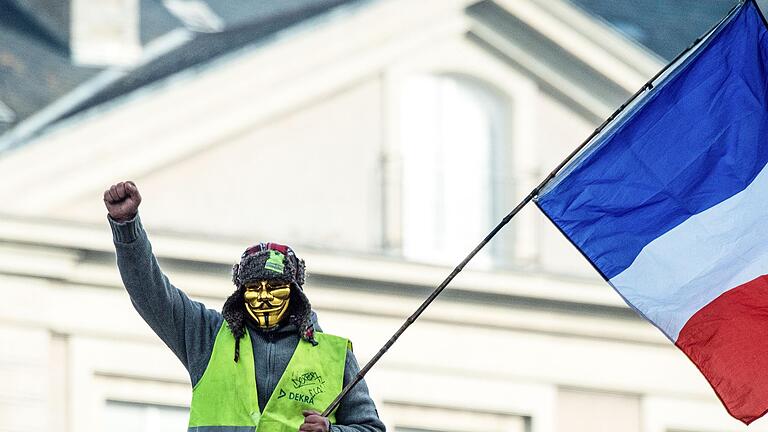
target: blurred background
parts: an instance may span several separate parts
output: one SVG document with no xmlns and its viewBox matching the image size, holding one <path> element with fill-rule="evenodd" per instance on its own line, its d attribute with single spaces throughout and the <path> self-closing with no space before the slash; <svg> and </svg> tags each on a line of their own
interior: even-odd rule
<svg viewBox="0 0 768 432">
<path fill-rule="evenodd" d="M 186 370 L 134 311 L 117 273 L 101 192 L 116 181 L 134 179 L 143 195 L 141 214 L 163 268 L 174 284 L 215 310 L 232 291 L 229 271 L 246 246 L 263 240 L 289 244 L 307 261 L 309 276 L 305 289 L 325 331 L 351 337 L 360 363 L 367 361 L 421 302 L 500 219 L 603 120 L 667 62 L 715 23 L 736 3 L 731 0 L 0 0 L 0 432 L 185 431 L 191 390 Z M 396 432 L 728 432 L 747 429 L 728 415 L 698 370 L 660 332 L 636 316 L 567 241 L 531 204 L 482 252 L 368 375 L 367 381 L 388 430 Z M 768 432 L 768 422 L 759 420 L 748 429 Z"/>
</svg>

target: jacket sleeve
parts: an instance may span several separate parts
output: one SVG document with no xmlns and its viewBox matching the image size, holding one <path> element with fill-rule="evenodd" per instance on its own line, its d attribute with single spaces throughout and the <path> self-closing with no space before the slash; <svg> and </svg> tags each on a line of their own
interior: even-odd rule
<svg viewBox="0 0 768 432">
<path fill-rule="evenodd" d="M 377 410 L 374 403 L 369 394 L 367 386 L 364 380 L 361 380 L 341 401 L 336 412 L 336 423 L 331 426 L 331 432 L 383 432 L 387 429 L 379 418 Z M 359 367 L 352 351 L 348 351 L 346 361 L 344 377 L 344 387 L 355 378 L 359 372 Z"/>
<path fill-rule="evenodd" d="M 119 223 L 108 217 L 113 235 L 118 268 L 124 285 L 136 310 L 145 321 L 180 360 L 190 373 L 193 386 L 200 380 L 209 359 L 217 331 L 223 320 L 218 312 L 207 309 L 203 304 L 191 300 L 185 293 L 173 286 L 160 268 L 138 214 L 133 220 Z"/>
</svg>

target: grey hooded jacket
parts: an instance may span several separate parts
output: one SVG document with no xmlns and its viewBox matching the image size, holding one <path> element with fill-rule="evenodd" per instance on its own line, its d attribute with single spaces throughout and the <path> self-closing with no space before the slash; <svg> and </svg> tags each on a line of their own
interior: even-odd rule
<svg viewBox="0 0 768 432">
<path fill-rule="evenodd" d="M 136 310 L 152 329 L 181 361 L 189 373 L 193 388 L 201 378 L 210 358 L 217 333 L 224 320 L 220 313 L 192 300 L 182 291 L 171 284 L 160 268 L 138 215 L 132 220 L 120 224 L 109 218 L 116 250 L 117 264 L 125 287 Z M 249 332 L 253 347 L 259 408 L 263 411 L 298 343 L 298 330 L 290 324 L 268 332 L 251 327 Z M 363 380 L 344 397 L 336 413 L 336 423 L 330 427 L 333 432 L 349 432 L 356 431 L 377 432 L 385 430 Z M 359 367 L 352 352 L 348 352 L 344 377 L 345 386 L 359 371 Z"/>
</svg>

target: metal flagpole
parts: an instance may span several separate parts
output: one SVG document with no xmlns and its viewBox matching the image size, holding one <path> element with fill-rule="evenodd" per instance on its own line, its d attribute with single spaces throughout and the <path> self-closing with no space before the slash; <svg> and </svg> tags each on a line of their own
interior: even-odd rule
<svg viewBox="0 0 768 432">
<path fill-rule="evenodd" d="M 409 326 L 414 323 L 423 312 L 477 253 L 526 205 L 534 199 L 545 185 L 555 177 L 558 172 L 582 150 L 609 124 L 629 105 L 639 96 L 645 92 L 652 89 L 655 81 L 717 28 L 735 11 L 747 0 L 740 0 L 719 22 L 707 31 L 679 54 L 647 82 L 615 111 L 599 126 L 573 151 L 507 215 L 493 229 L 454 269 L 392 336 L 359 372 L 355 378 L 345 386 L 341 392 L 323 412 L 322 416 L 327 417 L 337 408 L 340 402 L 353 387 L 362 380 L 367 373 L 389 349 Z"/>
</svg>

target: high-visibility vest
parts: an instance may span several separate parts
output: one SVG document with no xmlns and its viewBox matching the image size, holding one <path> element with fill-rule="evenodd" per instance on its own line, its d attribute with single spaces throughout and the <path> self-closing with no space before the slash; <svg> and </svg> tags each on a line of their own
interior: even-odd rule
<svg viewBox="0 0 768 432">
<path fill-rule="evenodd" d="M 209 362 L 201 380 L 194 386 L 188 432 L 296 432 L 304 421 L 303 410 L 313 410 L 319 412 L 324 411 L 342 390 L 346 357 L 349 340 L 320 332 L 315 333 L 316 345 L 300 339 L 291 359 L 263 411 L 259 410 L 252 343 L 247 330 L 245 336 L 241 341 L 239 362 L 233 362 L 235 340 L 225 321 L 219 330 Z M 329 417 L 330 423 L 335 423 L 335 413 Z"/>
</svg>

